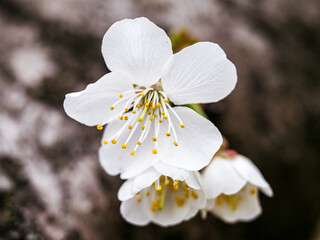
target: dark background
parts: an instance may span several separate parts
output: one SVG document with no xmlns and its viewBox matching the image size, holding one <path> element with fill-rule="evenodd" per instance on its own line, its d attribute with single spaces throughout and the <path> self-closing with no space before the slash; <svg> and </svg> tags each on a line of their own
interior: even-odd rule
<svg viewBox="0 0 320 240">
<path fill-rule="evenodd" d="M 320 87 L 320 2 L 316 0 L 299 1 L 289 0 L 198 0 L 113 0 L 0 0 L 0 239 L 76 239 L 145 239 L 224 239 L 320 239 Z M 118 177 L 109 176 L 100 168 L 97 157 L 101 133 L 69 119 L 63 111 L 62 104 L 66 93 L 80 90 L 107 72 L 100 50 L 102 36 L 112 23 L 123 18 L 132 18 L 139 16 L 146 16 L 168 32 L 174 29 L 184 29 L 197 39 L 218 42 L 236 66 L 239 78 L 235 91 L 226 99 L 218 103 L 205 106 L 206 112 L 230 142 L 230 146 L 253 160 L 274 189 L 275 196 L 271 199 L 261 195 L 264 214 L 253 222 L 228 225 L 211 216 L 204 222 L 198 216 L 190 221 L 171 228 L 163 228 L 153 225 L 141 228 L 127 224 L 119 215 L 119 204 L 116 194 L 121 182 Z"/>
</svg>

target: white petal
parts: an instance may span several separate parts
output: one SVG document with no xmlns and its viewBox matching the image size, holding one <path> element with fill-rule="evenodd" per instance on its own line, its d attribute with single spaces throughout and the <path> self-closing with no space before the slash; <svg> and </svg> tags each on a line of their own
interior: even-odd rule
<svg viewBox="0 0 320 240">
<path fill-rule="evenodd" d="M 257 167 L 247 158 L 241 155 L 237 155 L 237 156 L 232 162 L 233 165 L 238 173 L 245 179 L 249 182 L 258 187 L 269 197 L 273 196 L 273 193 L 271 188 L 267 181 L 266 181 L 261 173 Z"/>
<path fill-rule="evenodd" d="M 137 175 L 145 170 L 160 160 L 158 154 L 152 154 L 153 144 L 151 136 L 146 139 L 138 149 L 135 154 L 136 155 L 131 156 L 130 153 L 136 145 L 137 142 L 140 135 L 141 129 L 137 129 L 137 134 L 134 134 L 130 141 L 128 143 L 126 149 L 122 149 L 121 145 L 125 142 L 131 130 L 126 129 L 124 133 L 118 138 L 116 144 L 108 143 L 107 145 L 103 145 L 99 150 L 99 159 L 101 164 L 104 169 L 108 174 L 113 175 L 121 174 L 121 178 L 125 179 L 133 177 Z M 114 135 L 115 131 L 119 130 L 124 124 L 124 120 L 117 120 L 108 124 L 104 133 L 103 139 L 108 139 Z"/>
<path fill-rule="evenodd" d="M 228 60 L 223 50 L 216 44 L 208 42 L 200 42 L 186 48 L 174 55 L 163 76 L 162 77 L 162 82 L 163 88 L 169 99 L 176 104 L 203 103 L 216 102 L 224 98 L 234 89 L 237 79 L 236 69 L 233 63 Z"/>
<path fill-rule="evenodd" d="M 123 202 L 122 201 L 120 208 L 120 212 L 123 218 L 127 221 L 135 225 L 141 226 L 145 226 L 146 225 L 150 222 L 152 215 L 150 209 L 149 202 L 147 198 L 143 198 L 142 197 L 141 202 L 137 202 L 136 197 L 135 197 Z"/>
<path fill-rule="evenodd" d="M 178 143 L 177 147 L 173 145 L 174 138 L 173 133 L 169 138 L 165 136 L 165 132 L 167 129 L 167 120 L 162 123 L 160 134 L 164 139 L 159 142 L 159 149 L 166 149 L 165 155 L 161 155 L 161 161 L 166 164 L 183 169 L 191 171 L 196 171 L 201 169 L 206 166 L 222 144 L 222 138 L 220 133 L 213 123 L 198 114 L 189 108 L 185 107 L 174 107 L 174 109 L 184 123 L 185 127 L 181 128 L 176 118 L 172 115 L 173 124 L 176 130 Z"/>
<path fill-rule="evenodd" d="M 88 85 L 85 90 L 78 92 L 67 94 L 64 103 L 64 109 L 68 116 L 80 122 L 89 126 L 93 126 L 105 123 L 109 121 L 113 116 L 123 110 L 124 105 L 125 101 L 121 103 L 111 112 L 110 108 L 119 98 L 119 94 L 125 91 L 132 90 L 134 86 L 130 82 L 127 77 L 122 74 L 114 73 L 109 73 L 100 78 L 97 82 Z"/>
<path fill-rule="evenodd" d="M 125 201 L 131 198 L 138 192 L 152 185 L 152 183 L 156 181 L 161 175 L 161 174 L 156 171 L 155 171 L 153 167 L 151 167 L 134 177 L 124 182 L 120 188 L 118 194 L 118 199 L 121 201 Z"/>
<path fill-rule="evenodd" d="M 102 53 L 108 68 L 112 71 L 124 73 L 131 78 L 134 84 L 145 86 L 149 86 L 157 82 L 161 76 L 163 67 L 167 61 L 172 55 L 172 48 L 170 40 L 164 31 L 146 18 L 142 17 L 141 18 L 131 19 L 124 19 L 113 24 L 109 29 L 104 36 L 102 46 Z"/>
<path fill-rule="evenodd" d="M 161 226 L 171 226 L 179 223 L 191 217 L 192 213 L 190 213 L 191 209 L 201 209 L 205 204 L 205 200 L 204 195 L 201 191 L 195 190 L 194 190 L 198 195 L 198 199 L 195 199 L 191 197 L 189 197 L 183 206 L 178 207 L 175 202 L 174 197 L 175 199 L 175 195 L 171 194 L 167 194 L 164 204 L 164 207 L 162 211 L 159 211 L 155 212 L 152 218 L 152 222 L 153 222 Z"/>
<path fill-rule="evenodd" d="M 236 195 L 235 198 L 240 197 L 241 200 L 237 203 L 236 208 L 237 209 L 233 209 L 228 203 L 224 201 L 221 205 L 215 204 L 215 205 L 212 211 L 215 215 L 219 217 L 226 222 L 231 223 L 233 223 L 239 221 L 250 221 L 254 219 L 260 215 L 262 211 L 259 200 L 258 193 L 257 191 L 255 194 L 250 194 L 250 190 L 253 188 L 257 189 L 253 186 L 254 185 L 248 184 L 245 190 L 243 190 Z"/>
<path fill-rule="evenodd" d="M 202 179 L 203 187 L 205 194 L 208 199 L 215 198 L 223 193 L 227 195 L 234 194 L 240 190 L 246 183 L 246 182 L 236 171 L 231 164 L 229 159 L 225 159 L 220 157 L 215 157 L 213 160 L 205 170 L 202 175 Z"/>
<path fill-rule="evenodd" d="M 184 181 L 192 188 L 196 189 L 200 189 L 201 187 L 198 180 L 196 175 L 195 172 L 189 171 L 184 170 L 184 169 L 173 167 L 169 165 L 165 164 L 161 162 L 157 162 L 153 167 L 160 173 L 165 176 L 170 177 L 174 180 Z"/>
</svg>

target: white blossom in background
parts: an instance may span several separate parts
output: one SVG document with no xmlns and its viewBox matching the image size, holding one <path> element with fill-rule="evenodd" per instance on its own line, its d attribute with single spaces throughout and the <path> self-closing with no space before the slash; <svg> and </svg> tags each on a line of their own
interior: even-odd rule
<svg viewBox="0 0 320 240">
<path fill-rule="evenodd" d="M 208 211 L 228 223 L 233 223 L 239 221 L 249 221 L 254 219 L 260 215 L 262 211 L 259 200 L 258 191 L 260 190 L 269 197 L 273 197 L 273 192 L 269 184 L 264 178 L 258 168 L 247 158 L 239 154 L 232 150 L 227 150 L 213 158 L 212 162 L 208 165 L 202 174 L 202 186 L 207 199 L 207 205 L 202 212 L 204 217 Z"/>
<path fill-rule="evenodd" d="M 100 161 L 106 172 L 112 175 L 121 174 L 121 178 L 132 178 L 157 163 L 162 163 L 190 171 L 198 171 L 207 165 L 222 143 L 222 138 L 220 133 L 212 123 L 187 107 L 176 107 L 172 104 L 177 105 L 195 103 L 207 103 L 219 101 L 225 97 L 234 89 L 237 79 L 235 66 L 228 60 L 223 50 L 216 44 L 209 42 L 200 42 L 184 49 L 177 54 L 173 54 L 170 40 L 164 31 L 144 17 L 134 19 L 127 19 L 114 23 L 105 34 L 102 45 L 102 53 L 107 66 L 111 71 L 96 82 L 87 86 L 83 91 L 67 94 L 64 103 L 64 109 L 71 118 L 89 126 L 95 126 L 102 131 L 104 125 L 108 124 L 104 134 L 99 154 Z"/>
<path fill-rule="evenodd" d="M 190 219 L 196 215 L 198 211 L 206 206 L 206 200 L 199 182 L 199 173 L 187 171 L 169 166 L 165 164 L 158 163 L 144 171 L 140 174 L 126 181 L 121 187 L 118 193 L 118 198 L 122 201 L 120 211 L 125 220 L 135 225 L 144 226 L 152 222 L 161 226 L 171 226 Z"/>
</svg>

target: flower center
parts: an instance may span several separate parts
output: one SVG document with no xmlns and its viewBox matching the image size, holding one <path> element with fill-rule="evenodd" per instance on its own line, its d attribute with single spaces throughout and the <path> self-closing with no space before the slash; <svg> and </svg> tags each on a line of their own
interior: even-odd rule
<svg viewBox="0 0 320 240">
<path fill-rule="evenodd" d="M 168 128 L 165 134 L 168 138 L 173 134 L 173 144 L 178 147 L 178 141 L 176 131 L 172 120 L 173 117 L 177 119 L 179 123 L 179 127 L 184 128 L 185 126 L 178 115 L 171 106 L 166 94 L 161 90 L 161 86 L 159 84 L 155 84 L 154 86 L 144 89 L 137 88 L 134 90 L 124 92 L 119 95 L 119 99 L 109 108 L 112 110 L 116 109 L 118 104 L 125 102 L 124 107 L 120 113 L 117 113 L 112 120 L 118 119 L 121 121 L 125 121 L 124 125 L 112 136 L 108 139 L 104 139 L 102 143 L 106 144 L 111 143 L 116 144 L 119 137 L 123 134 L 128 134 L 127 140 L 121 144 L 122 148 L 125 149 L 128 147 L 128 143 L 133 136 L 137 134 L 140 135 L 135 145 L 136 146 L 130 146 L 132 150 L 130 152 L 131 156 L 135 154 L 137 150 L 147 138 L 150 132 L 154 132 L 151 134 L 154 147 L 151 153 L 157 154 L 158 137 L 161 123 L 168 120 Z M 102 125 L 98 125 L 97 129 L 101 130 L 103 129 Z M 125 132 L 130 130 L 129 134 Z M 130 94 L 134 92 L 134 95 Z"/>
<path fill-rule="evenodd" d="M 173 204 L 169 202 L 172 201 L 177 207 L 181 207 L 185 205 L 190 197 L 197 200 L 199 196 L 198 195 L 195 190 L 193 190 L 183 181 L 175 181 L 171 178 L 163 175 L 148 188 L 136 194 L 136 198 L 137 202 L 141 202 L 142 198 L 146 198 L 150 203 L 150 210 L 153 212 L 162 211 L 166 204 Z"/>
</svg>

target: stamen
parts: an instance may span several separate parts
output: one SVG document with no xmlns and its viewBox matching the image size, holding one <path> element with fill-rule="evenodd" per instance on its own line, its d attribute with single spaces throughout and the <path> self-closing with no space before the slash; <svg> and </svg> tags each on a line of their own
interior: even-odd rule
<svg viewBox="0 0 320 240">
<path fill-rule="evenodd" d="M 132 125 L 130 125 L 129 124 L 128 129 L 132 129 Z"/>
<path fill-rule="evenodd" d="M 98 125 L 97 128 L 98 130 L 102 130 L 103 129 L 102 125 Z"/>
<path fill-rule="evenodd" d="M 167 180 L 167 176 L 165 176 L 165 184 L 166 186 L 169 185 L 170 182 L 168 178 Z"/>
<path fill-rule="evenodd" d="M 166 132 L 166 136 L 168 136 L 168 137 L 172 135 L 168 132 Z"/>
<path fill-rule="evenodd" d="M 127 108 L 124 108 L 125 113 L 126 112 L 129 111 L 129 108 L 125 107 Z"/>
<path fill-rule="evenodd" d="M 123 94 L 121 92 L 119 95 L 119 98 L 122 98 L 123 96 Z"/>
<path fill-rule="evenodd" d="M 162 123 L 163 122 L 162 119 L 159 119 L 159 123 Z"/>
<path fill-rule="evenodd" d="M 110 141 L 114 144 L 118 143 L 117 142 L 115 139 L 113 139 Z"/>
<path fill-rule="evenodd" d="M 157 154 L 157 149 L 153 149 L 152 152 L 153 154 Z"/>
<path fill-rule="evenodd" d="M 130 152 L 130 155 L 134 155 L 135 153 L 135 151 L 134 150 Z"/>
<path fill-rule="evenodd" d="M 173 143 L 175 146 L 178 146 L 178 144 L 175 140 Z"/>
<path fill-rule="evenodd" d="M 128 120 L 128 116 L 124 116 L 124 119 L 127 120 Z"/>
<path fill-rule="evenodd" d="M 150 191 L 148 190 L 146 190 L 146 196 L 149 196 L 150 195 Z"/>
<path fill-rule="evenodd" d="M 145 97 L 145 93 L 143 92 L 142 92 L 139 94 L 143 97 Z"/>
<path fill-rule="evenodd" d="M 138 197 L 137 200 L 137 202 L 141 202 L 142 198 L 141 200 L 141 197 Z"/>
<path fill-rule="evenodd" d="M 142 127 L 141 125 L 141 129 L 144 130 L 145 128 L 144 124 Z"/>
<path fill-rule="evenodd" d="M 141 142 L 139 141 L 138 140 L 137 145 L 141 145 Z"/>
<path fill-rule="evenodd" d="M 152 137 L 152 139 L 155 143 L 157 140 L 157 138 L 156 137 Z"/>
<path fill-rule="evenodd" d="M 125 149 L 127 148 L 127 144 L 122 144 L 122 148 Z"/>
<path fill-rule="evenodd" d="M 103 140 L 104 145 L 105 144 L 108 144 L 108 141 L 107 140 Z"/>
<path fill-rule="evenodd" d="M 184 125 L 184 124 L 181 123 L 180 126 L 182 128 L 186 127 Z"/>
<path fill-rule="evenodd" d="M 175 201 L 178 207 L 181 207 L 185 204 L 185 200 L 183 198 L 176 196 L 175 199 Z"/>
<path fill-rule="evenodd" d="M 122 115 L 118 118 L 121 120 L 123 120 L 123 115 Z"/>
<path fill-rule="evenodd" d="M 132 113 L 135 114 L 136 112 L 136 110 L 133 110 Z"/>
<path fill-rule="evenodd" d="M 193 190 L 191 194 L 194 199 L 198 199 L 198 194 L 195 192 Z"/>
<path fill-rule="evenodd" d="M 112 106 L 111 105 L 110 110 L 114 110 L 114 106 Z"/>
<path fill-rule="evenodd" d="M 151 121 L 153 121 L 153 117 L 152 116 L 148 119 Z"/>
<path fill-rule="evenodd" d="M 168 99 L 164 99 L 162 100 L 166 103 L 169 103 L 169 100 Z"/>
</svg>

